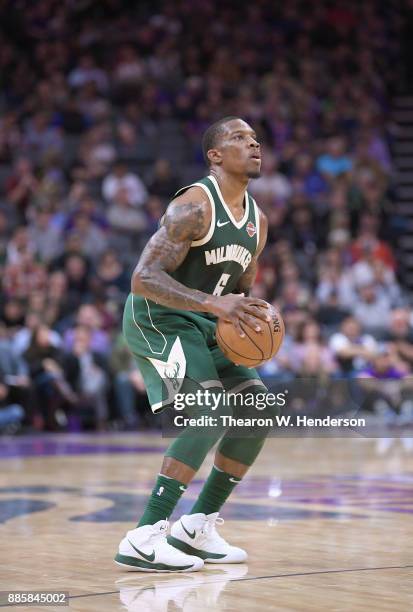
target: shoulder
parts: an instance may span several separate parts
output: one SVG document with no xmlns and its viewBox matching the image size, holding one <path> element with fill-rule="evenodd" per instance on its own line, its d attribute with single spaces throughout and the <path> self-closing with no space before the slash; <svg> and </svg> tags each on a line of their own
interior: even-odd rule
<svg viewBox="0 0 413 612">
<path fill-rule="evenodd" d="M 262 252 L 265 246 L 267 241 L 268 227 L 268 222 L 267 217 L 265 214 L 257 204 L 255 200 L 250 196 L 254 204 L 256 214 L 255 218 L 256 222 L 259 226 L 258 230 L 258 242 L 257 249 L 255 254 L 255 258 L 258 258 Z"/>
<path fill-rule="evenodd" d="M 264 226 L 265 230 L 268 226 L 268 219 L 265 213 L 257 206 L 258 214 L 258 216 L 261 228 L 263 228 Z"/>
<path fill-rule="evenodd" d="M 256 204 L 257 209 L 260 235 L 260 252 L 264 247 L 266 242 L 268 230 L 268 219 L 266 215 L 258 205 Z"/>
<path fill-rule="evenodd" d="M 266 215 L 260 207 L 253 196 L 250 192 L 250 190 L 248 190 L 248 194 L 250 198 L 251 202 L 252 201 L 257 212 L 258 218 L 260 225 L 260 229 L 266 229 L 268 225 L 268 220 Z"/>
<path fill-rule="evenodd" d="M 180 237 L 185 238 L 200 239 L 207 233 L 211 222 L 212 213 L 210 203 L 205 191 L 200 186 L 190 186 L 186 191 L 173 199 L 168 206 L 166 211 L 161 221 L 161 226 L 165 228 L 168 234 L 172 238 Z"/>
<path fill-rule="evenodd" d="M 199 205 L 203 205 L 208 204 L 208 197 L 206 192 L 201 186 L 197 185 L 191 185 L 182 192 L 178 191 L 178 195 L 175 196 L 169 205 L 192 203 L 198 203 Z"/>
</svg>

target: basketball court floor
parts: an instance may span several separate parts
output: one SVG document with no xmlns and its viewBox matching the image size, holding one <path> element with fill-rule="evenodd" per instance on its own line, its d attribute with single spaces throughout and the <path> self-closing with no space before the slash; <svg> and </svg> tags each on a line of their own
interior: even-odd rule
<svg viewBox="0 0 413 612">
<path fill-rule="evenodd" d="M 81 612 L 97 611 L 164 612 L 278 610 L 307 612 L 334 611 L 409 611 L 413 609 L 413 439 L 311 438 L 269 440 L 259 460 L 223 509 L 223 535 L 250 553 L 247 565 L 210 565 L 202 572 L 173 575 L 123 572 L 111 561 L 121 538 L 128 529 L 133 528 L 148 495 L 167 443 L 159 434 L 139 433 L 130 434 L 68 435 L 6 438 L 0 439 L 0 533 L 1 553 L 0 590 L 70 591 L 70 610 Z M 211 465 L 211 457 L 184 496 L 174 517 L 189 510 Z M 66 607 L 14 607 L 18 610 L 62 610 Z"/>
</svg>

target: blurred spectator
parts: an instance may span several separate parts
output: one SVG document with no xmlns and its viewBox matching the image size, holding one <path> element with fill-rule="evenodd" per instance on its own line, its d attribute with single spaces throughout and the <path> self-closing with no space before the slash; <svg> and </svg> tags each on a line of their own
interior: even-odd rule
<svg viewBox="0 0 413 612">
<path fill-rule="evenodd" d="M 143 378 L 123 338 L 119 337 L 115 343 L 112 352 L 110 362 L 111 369 L 114 376 L 113 382 L 117 413 L 127 429 L 132 429 L 141 424 L 145 417 L 141 409 L 138 414 L 137 408 L 147 404 L 146 397 L 146 392 Z"/>
<path fill-rule="evenodd" d="M 135 48 L 131 45 L 123 45 L 119 50 L 115 68 L 113 72 L 114 81 L 117 86 L 121 88 L 125 88 L 138 85 L 141 83 L 145 75 L 146 69 L 145 64 L 138 54 Z"/>
<path fill-rule="evenodd" d="M 80 134 L 89 126 L 89 122 L 85 115 L 80 110 L 76 95 L 69 95 L 63 103 L 61 108 L 57 114 L 56 121 L 62 128 L 66 134 L 75 135 Z"/>
<path fill-rule="evenodd" d="M 303 191 L 308 198 L 315 199 L 327 191 L 328 185 L 319 172 L 315 169 L 313 160 L 310 154 L 306 152 L 302 152 L 297 155 L 294 161 L 294 165 L 292 179 L 292 186 L 295 191 Z"/>
<path fill-rule="evenodd" d="M 336 371 L 337 367 L 332 352 L 321 339 L 321 332 L 320 328 L 316 322 L 310 320 L 303 323 L 300 327 L 295 341 L 290 350 L 289 359 L 293 370 L 305 377 L 328 377 Z"/>
<path fill-rule="evenodd" d="M 103 231 L 94 223 L 89 215 L 79 211 L 74 218 L 73 223 L 73 228 L 72 232 L 76 234 L 82 246 L 82 253 L 84 254 L 92 260 L 97 260 L 105 249 L 107 248 L 107 239 Z"/>
<path fill-rule="evenodd" d="M 118 157 L 130 163 L 139 160 L 139 142 L 136 128 L 132 124 L 122 120 L 118 125 L 116 134 L 117 138 L 116 152 Z"/>
<path fill-rule="evenodd" d="M 7 199 L 13 206 L 18 216 L 20 222 L 24 222 L 26 211 L 32 199 L 35 195 L 39 186 L 39 182 L 34 173 L 32 161 L 25 157 L 19 157 L 14 164 L 12 173 L 7 179 L 5 185 L 5 191 Z"/>
<path fill-rule="evenodd" d="M 47 263 L 59 255 L 62 251 L 62 246 L 60 233 L 52 224 L 52 213 L 51 209 L 44 208 L 40 208 L 34 211 L 34 218 L 28 230 L 28 240 L 33 246 L 35 253 L 41 261 Z"/>
<path fill-rule="evenodd" d="M 107 395 L 109 384 L 107 369 L 107 365 L 102 355 L 92 350 L 92 333 L 90 328 L 83 325 L 78 325 L 73 331 L 72 347 L 71 352 L 77 360 L 76 366 L 77 370 L 76 384 L 75 388 L 78 394 L 78 408 L 85 405 L 93 410 L 95 419 L 94 426 L 97 430 L 106 429 L 109 412 L 108 408 Z"/>
<path fill-rule="evenodd" d="M 171 200 L 180 187 L 180 185 L 177 177 L 173 172 L 169 161 L 161 158 L 156 161 L 154 165 L 153 174 L 148 184 L 148 187 L 150 194 L 157 196 L 165 200 Z"/>
<path fill-rule="evenodd" d="M 0 164 L 10 164 L 15 155 L 15 152 L 21 143 L 21 135 L 18 124 L 18 115 L 14 110 L 10 110 L 4 112 L 0 119 Z"/>
<path fill-rule="evenodd" d="M 386 328 L 388 325 L 390 318 L 391 304 L 388 296 L 379 292 L 377 287 L 374 282 L 363 282 L 358 285 L 358 291 L 357 300 L 351 308 L 353 315 L 366 331 L 377 332 Z"/>
<path fill-rule="evenodd" d="M 75 329 L 79 326 L 89 330 L 91 335 L 90 342 L 91 351 L 105 354 L 109 352 L 110 346 L 110 341 L 108 333 L 102 330 L 102 317 L 95 305 L 89 304 L 84 304 L 80 306 L 76 316 L 76 326 L 68 329 L 64 335 L 64 348 L 68 351 L 72 350 L 75 337 Z"/>
<path fill-rule="evenodd" d="M 106 296 L 118 297 L 119 295 L 124 296 L 129 292 L 130 282 L 129 276 L 125 271 L 116 252 L 113 250 L 108 250 L 103 254 L 98 263 L 96 269 L 95 280 L 104 288 Z"/>
<path fill-rule="evenodd" d="M 7 387 L 7 402 L 13 404 L 18 404 L 24 410 L 23 415 L 27 424 L 31 424 L 33 419 L 32 408 L 33 399 L 32 395 L 31 384 L 27 364 L 14 350 L 14 346 L 11 340 L 4 334 L 4 330 L 0 330 L 0 383 Z"/>
<path fill-rule="evenodd" d="M 150 236 L 156 231 L 159 226 L 160 221 L 165 212 L 166 208 L 163 202 L 158 196 L 150 195 L 147 202 L 146 207 L 146 226 L 145 230 L 147 235 Z"/>
<path fill-rule="evenodd" d="M 47 280 L 47 272 L 43 264 L 37 263 L 31 253 L 19 254 L 17 263 L 5 265 L 2 286 L 3 291 L 8 297 L 23 298 L 27 298 L 31 292 L 42 289 L 46 286 Z"/>
<path fill-rule="evenodd" d="M 22 300 L 15 298 L 11 298 L 4 301 L 2 305 L 1 316 L 1 321 L 5 328 L 9 330 L 9 336 L 13 335 L 16 331 L 20 329 L 24 323 L 25 315 L 24 304 Z"/>
<path fill-rule="evenodd" d="M 147 198 L 147 191 L 141 179 L 135 174 L 129 171 L 125 163 L 121 161 L 117 161 L 114 165 L 111 172 L 106 177 L 103 181 L 102 188 L 103 195 L 107 202 L 112 203 L 116 202 L 117 197 L 122 191 L 123 197 L 129 205 L 136 206 L 142 206 Z"/>
<path fill-rule="evenodd" d="M 262 152 L 261 176 L 252 182 L 250 190 L 253 196 L 259 201 L 263 200 L 272 204 L 278 201 L 285 201 L 290 197 L 292 192 L 291 185 L 287 177 L 278 171 L 277 157 L 270 150 Z"/>
<path fill-rule="evenodd" d="M 108 87 L 108 79 L 104 70 L 96 66 L 96 62 L 92 55 L 86 54 L 79 58 L 79 61 L 77 65 L 70 73 L 68 77 L 68 81 L 71 87 L 75 88 L 79 88 L 91 82 L 95 84 L 101 92 L 105 92 Z"/>
<path fill-rule="evenodd" d="M 13 404 L 9 398 L 9 389 L 8 385 L 2 382 L 0 377 L 0 432 L 8 435 L 16 433 L 19 429 L 24 417 L 24 409 L 18 404 Z"/>
<path fill-rule="evenodd" d="M 67 299 L 71 302 L 72 308 L 76 309 L 81 302 L 89 297 L 89 272 L 87 262 L 87 260 L 80 254 L 73 253 L 68 255 L 64 263 L 64 270 L 67 280 Z"/>
<path fill-rule="evenodd" d="M 346 152 L 346 150 L 344 138 L 336 136 L 328 140 L 325 153 L 319 156 L 317 160 L 317 169 L 326 179 L 330 180 L 335 178 L 338 176 L 349 173 L 352 168 L 352 160 Z"/>
<path fill-rule="evenodd" d="M 17 265 L 23 263 L 25 259 L 32 257 L 35 253 L 35 245 L 30 239 L 29 231 L 26 226 L 21 226 L 16 228 L 8 243 L 7 252 L 7 264 L 12 265 Z"/>
<path fill-rule="evenodd" d="M 382 261 L 384 265 L 393 270 L 395 269 L 395 260 L 392 252 L 389 246 L 378 238 L 378 219 L 372 215 L 366 214 L 361 217 L 358 235 L 351 247 L 353 261 L 357 262 L 366 254 L 371 256 L 374 260 L 378 260 Z"/>
<path fill-rule="evenodd" d="M 8 220 L 6 215 L 4 211 L 0 210 L 0 267 L 5 263 L 7 251 L 8 244 L 10 237 L 10 232 Z"/>
<path fill-rule="evenodd" d="M 105 215 L 102 209 L 102 205 L 99 205 L 97 200 L 91 197 L 87 192 L 88 191 L 83 192 L 83 183 L 78 183 L 78 193 L 73 193 L 73 197 L 77 199 L 72 200 L 73 204 L 71 209 L 65 220 L 65 224 L 64 228 L 67 233 L 75 229 L 76 223 L 76 219 L 78 215 L 86 215 L 89 219 L 92 225 L 100 230 L 105 231 L 108 229 L 108 223 Z"/>
<path fill-rule="evenodd" d="M 53 344 L 50 327 L 41 325 L 33 331 L 29 348 L 25 351 L 24 356 L 29 368 L 30 376 L 34 386 L 34 391 L 36 400 L 35 409 L 37 416 L 41 418 L 46 429 L 51 430 L 63 428 L 67 425 L 67 419 L 64 409 L 66 405 L 75 403 L 77 398 L 72 388 L 66 379 L 66 373 L 63 369 L 63 352 Z"/>
<path fill-rule="evenodd" d="M 384 335 L 384 339 L 400 360 L 407 363 L 412 371 L 413 369 L 413 336 L 412 319 L 410 310 L 406 308 L 398 308 L 391 311 L 389 328 Z"/>
<path fill-rule="evenodd" d="M 377 353 L 370 362 L 358 375 L 358 382 L 366 394 L 364 402 L 369 408 L 375 412 L 386 421 L 391 422 L 395 422 L 395 414 L 402 410 L 405 417 L 409 407 L 405 402 L 411 402 L 411 396 L 412 386 L 408 378 L 410 371 L 407 365 L 398 361 L 395 355 L 387 345 L 381 345 Z"/>
<path fill-rule="evenodd" d="M 66 266 L 67 260 L 71 258 L 74 255 L 79 257 L 84 260 L 86 270 L 88 274 L 91 267 L 91 261 L 83 252 L 83 246 L 80 235 L 76 231 L 71 231 L 68 235 L 65 241 L 63 253 L 52 261 L 49 265 L 50 271 L 63 270 Z"/>
<path fill-rule="evenodd" d="M 42 325 L 42 317 L 38 312 L 29 310 L 25 313 L 24 324 L 13 334 L 12 341 L 12 349 L 14 354 L 19 357 L 19 356 L 23 355 L 30 345 L 33 337 L 33 333 Z M 57 348 L 61 347 L 62 340 L 60 335 L 54 330 L 50 328 L 49 335 L 50 343 Z"/>
<path fill-rule="evenodd" d="M 114 196 L 107 213 L 107 219 L 111 226 L 116 232 L 120 232 L 128 234 L 142 231 L 146 225 L 146 220 L 144 212 L 136 208 L 131 202 L 126 188 L 120 187 Z"/>
<path fill-rule="evenodd" d="M 51 118 L 45 111 L 38 111 L 26 122 L 23 144 L 25 149 L 32 159 L 38 158 L 42 159 L 45 154 L 51 152 L 60 152 L 63 148 L 63 139 L 61 130 L 51 124 Z"/>
<path fill-rule="evenodd" d="M 342 373 L 349 375 L 361 370 L 365 367 L 369 361 L 373 358 L 377 351 L 377 343 L 374 338 L 370 335 L 362 333 L 362 329 L 358 321 L 352 317 L 348 317 L 341 322 L 340 331 L 333 334 L 330 339 L 329 346 L 337 362 L 340 366 Z"/>
</svg>

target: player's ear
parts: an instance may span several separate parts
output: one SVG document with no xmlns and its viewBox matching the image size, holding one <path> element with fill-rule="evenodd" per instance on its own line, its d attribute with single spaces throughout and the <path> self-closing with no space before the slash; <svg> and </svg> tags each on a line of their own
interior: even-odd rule
<svg viewBox="0 0 413 612">
<path fill-rule="evenodd" d="M 216 149 L 209 149 L 207 153 L 208 158 L 211 164 L 219 165 L 221 163 L 222 159 L 222 154 L 220 150 Z"/>
</svg>

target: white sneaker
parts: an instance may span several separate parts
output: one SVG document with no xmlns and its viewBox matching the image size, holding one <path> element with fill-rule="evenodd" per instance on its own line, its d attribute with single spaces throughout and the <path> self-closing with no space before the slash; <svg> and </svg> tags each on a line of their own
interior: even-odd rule
<svg viewBox="0 0 413 612">
<path fill-rule="evenodd" d="M 242 549 L 228 544 L 216 531 L 216 524 L 223 524 L 224 520 L 218 517 L 218 512 L 207 515 L 200 513 L 189 515 L 184 515 L 171 527 L 171 534 L 168 538 L 169 543 L 183 552 L 200 557 L 207 563 L 240 563 L 246 561 L 247 557 L 247 553 Z"/>
<path fill-rule="evenodd" d="M 116 564 L 121 566 L 125 569 L 134 571 L 155 572 L 188 572 L 201 570 L 204 564 L 202 560 L 197 556 L 191 556 L 178 550 L 167 542 L 168 521 L 164 520 L 160 520 L 155 525 L 146 525 L 127 532 L 126 537 L 121 541 L 118 552 L 114 559 Z"/>
</svg>

